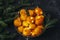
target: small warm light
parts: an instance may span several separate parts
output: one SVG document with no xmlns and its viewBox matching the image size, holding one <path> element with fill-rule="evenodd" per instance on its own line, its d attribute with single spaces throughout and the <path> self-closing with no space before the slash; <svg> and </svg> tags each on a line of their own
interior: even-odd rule
<svg viewBox="0 0 60 40">
<path fill-rule="evenodd" d="M 32 23 L 34 22 L 33 20 Z"/>
<path fill-rule="evenodd" d="M 38 10 L 35 11 L 38 12 Z"/>
<path fill-rule="evenodd" d="M 32 16 L 31 19 L 34 19 Z"/>
</svg>

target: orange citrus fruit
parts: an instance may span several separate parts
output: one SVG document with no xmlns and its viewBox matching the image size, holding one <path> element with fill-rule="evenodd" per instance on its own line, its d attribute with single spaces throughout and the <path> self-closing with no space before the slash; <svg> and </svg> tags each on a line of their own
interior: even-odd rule
<svg viewBox="0 0 60 40">
<path fill-rule="evenodd" d="M 14 26 L 19 27 L 17 26 L 21 26 L 21 20 L 22 19 L 18 18 L 14 20 Z"/>
<path fill-rule="evenodd" d="M 24 36 L 30 36 L 31 34 L 31 30 L 28 28 L 24 28 L 23 33 Z"/>
<path fill-rule="evenodd" d="M 36 27 L 36 25 L 34 24 L 30 24 L 29 27 L 29 29 L 35 29 Z"/>
<path fill-rule="evenodd" d="M 43 29 L 44 29 L 43 25 L 39 25 L 36 27 Z"/>
<path fill-rule="evenodd" d="M 28 9 L 30 16 L 36 16 L 35 12 L 33 11 L 35 10 L 29 10 Z"/>
<path fill-rule="evenodd" d="M 43 12 L 41 8 L 37 7 L 35 8 L 35 12 L 38 16 L 39 15 L 43 14 Z"/>
<path fill-rule="evenodd" d="M 18 28 L 18 32 L 21 32 L 22 34 L 24 27 L 23 26 L 19 26 Z"/>
<path fill-rule="evenodd" d="M 35 18 L 30 16 L 28 17 L 27 18 L 28 23 L 34 23 Z"/>
<path fill-rule="evenodd" d="M 38 25 L 42 24 L 44 20 L 44 16 L 42 15 L 38 16 L 36 16 L 35 20 L 35 24 Z"/>
<path fill-rule="evenodd" d="M 21 14 L 19 15 L 26 15 L 26 10 L 25 9 L 21 9 L 19 13 Z"/>
<path fill-rule="evenodd" d="M 32 32 L 32 37 L 34 37 L 39 36 L 42 32 L 42 30 L 38 27 L 36 27 Z"/>
<path fill-rule="evenodd" d="M 29 25 L 27 21 L 23 21 L 23 26 L 28 27 Z"/>
<path fill-rule="evenodd" d="M 21 15 L 20 18 L 21 16 L 21 20 L 26 20 L 27 19 L 27 15 Z"/>
</svg>

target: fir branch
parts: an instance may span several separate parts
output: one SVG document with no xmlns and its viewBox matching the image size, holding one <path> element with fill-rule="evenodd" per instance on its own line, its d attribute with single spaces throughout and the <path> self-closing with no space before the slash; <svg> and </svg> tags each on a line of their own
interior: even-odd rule
<svg viewBox="0 0 60 40">
<path fill-rule="evenodd" d="M 7 35 L 5 34 L 6 35 L 0 34 L 0 38 L 4 38 L 2 39 L 9 38 L 13 38 L 18 34 L 14 33 L 12 34 Z"/>
<path fill-rule="evenodd" d="M 0 21 L 0 26 L 5 27 L 8 25 L 3 21 Z"/>
<path fill-rule="evenodd" d="M 11 18 L 4 20 L 4 22 L 8 22 L 13 20 L 15 18 Z"/>
<path fill-rule="evenodd" d="M 54 19 L 50 21 L 45 25 L 45 28 L 49 28 L 53 26 L 51 25 L 54 24 L 58 21 L 58 19 Z"/>
<path fill-rule="evenodd" d="M 17 14 L 15 17 L 6 19 L 5 18 L 4 22 L 9 22 L 10 20 L 10 22 L 19 16 Z"/>
</svg>

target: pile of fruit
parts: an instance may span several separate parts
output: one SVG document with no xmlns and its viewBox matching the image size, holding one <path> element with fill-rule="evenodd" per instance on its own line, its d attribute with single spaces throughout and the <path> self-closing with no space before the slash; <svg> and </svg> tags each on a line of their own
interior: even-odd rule
<svg viewBox="0 0 60 40">
<path fill-rule="evenodd" d="M 29 36 L 34 37 L 38 36 L 42 34 L 44 28 L 43 24 L 44 20 L 44 17 L 42 9 L 38 7 L 34 8 L 36 9 L 29 9 L 27 12 L 25 9 L 21 9 L 19 12 L 19 14 L 20 16 L 15 19 L 14 20 L 14 26 L 18 29 L 16 30 L 24 36 L 29 37 Z M 26 14 L 29 13 L 29 16 Z"/>
</svg>

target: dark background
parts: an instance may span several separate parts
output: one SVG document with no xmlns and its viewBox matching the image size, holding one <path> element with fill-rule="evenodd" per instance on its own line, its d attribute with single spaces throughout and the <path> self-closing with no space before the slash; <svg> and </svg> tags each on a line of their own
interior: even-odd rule
<svg viewBox="0 0 60 40">
<path fill-rule="evenodd" d="M 2 31 L 0 32 L 0 35 L 3 33 L 4 34 L 9 35 L 5 37 L 8 37 L 8 36 L 13 36 L 14 33 L 15 33 L 15 36 L 14 37 L 5 38 L 3 39 L 3 37 L 0 36 L 1 40 L 25 40 L 25 38 L 21 35 L 16 32 L 15 28 L 14 28 L 14 25 L 13 25 L 13 17 L 16 15 L 17 12 L 22 8 L 25 7 L 26 8 L 26 6 L 25 6 L 26 4 L 30 4 L 30 6 L 27 6 L 27 7 L 32 8 L 38 6 L 41 7 L 43 9 L 44 13 L 47 13 L 51 15 L 51 18 L 57 18 L 58 20 L 60 20 L 60 0 L 26 0 L 26 1 L 25 0 L 2 0 L 0 1 L 0 20 L 1 20 L 9 26 L 2 28 Z M 60 21 L 57 22 L 54 27 L 48 29 L 40 36 L 35 38 L 30 38 L 29 40 L 60 40 Z M 9 19 L 7 22 L 6 19 Z M 6 34 L 5 31 L 8 31 Z M 24 3 L 21 2 L 23 1 Z M 11 18 L 10 20 L 9 18 Z M 1 4 L 1 3 L 3 3 Z M 24 5 L 23 5 L 24 4 Z M 12 19 L 12 20 L 11 20 Z M 4 30 L 5 30 L 5 31 Z"/>
</svg>

